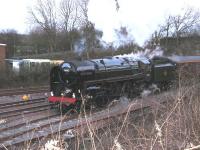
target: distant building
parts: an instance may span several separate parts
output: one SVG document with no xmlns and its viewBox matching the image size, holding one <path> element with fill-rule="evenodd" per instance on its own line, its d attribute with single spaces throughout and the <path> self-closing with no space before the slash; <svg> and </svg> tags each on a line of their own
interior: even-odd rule
<svg viewBox="0 0 200 150">
<path fill-rule="evenodd" d="M 19 73 L 24 71 L 24 69 L 27 71 L 35 71 L 39 69 L 40 67 L 42 70 L 42 66 L 45 67 L 43 66 L 49 67 L 47 66 L 51 67 L 52 66 L 61 64 L 61 63 L 65 61 L 61 60 L 57 60 L 43 59 L 5 59 L 6 61 L 7 67 L 8 69 L 13 71 L 17 74 L 19 74 Z"/>
<path fill-rule="evenodd" d="M 6 51 L 6 44 L 1 44 L 0 42 L 0 68 L 1 70 L 4 69 L 5 65 Z"/>
</svg>

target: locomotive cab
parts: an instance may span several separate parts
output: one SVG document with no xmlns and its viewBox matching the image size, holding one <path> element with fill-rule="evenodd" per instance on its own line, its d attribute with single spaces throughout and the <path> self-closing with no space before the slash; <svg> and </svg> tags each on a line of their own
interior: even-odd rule
<svg viewBox="0 0 200 150">
<path fill-rule="evenodd" d="M 165 57 L 157 57 L 159 56 L 152 58 L 152 73 L 151 75 L 152 79 L 152 83 L 155 83 L 159 85 L 161 89 L 165 89 L 169 88 L 170 85 L 175 79 L 176 64 L 172 61 L 169 59 Z"/>
</svg>

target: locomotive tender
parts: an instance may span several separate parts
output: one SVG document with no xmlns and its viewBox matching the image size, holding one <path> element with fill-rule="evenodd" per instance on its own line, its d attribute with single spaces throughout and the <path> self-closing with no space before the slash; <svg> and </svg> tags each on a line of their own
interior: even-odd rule
<svg viewBox="0 0 200 150">
<path fill-rule="evenodd" d="M 125 95 L 129 97 L 133 97 L 138 95 L 142 90 L 146 88 L 153 83 L 157 84 L 160 88 L 168 86 L 176 77 L 175 73 L 178 62 L 173 59 L 165 57 L 158 57 L 158 56 L 151 59 L 144 57 L 137 59 L 130 57 L 108 57 L 101 59 L 93 59 L 81 61 L 66 61 L 56 67 L 52 68 L 50 75 L 50 83 L 51 95 L 48 99 L 50 103 L 55 103 L 60 105 L 58 106 L 65 110 L 76 108 L 79 108 L 83 101 L 90 104 L 93 103 L 99 106 L 103 106 L 109 103 L 113 99 Z M 200 63 L 200 58 L 198 58 L 198 59 Z"/>
</svg>

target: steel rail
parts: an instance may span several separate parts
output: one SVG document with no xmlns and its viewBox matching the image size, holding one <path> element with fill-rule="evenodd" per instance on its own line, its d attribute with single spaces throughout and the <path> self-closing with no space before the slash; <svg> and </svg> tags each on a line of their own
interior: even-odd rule
<svg viewBox="0 0 200 150">
<path fill-rule="evenodd" d="M 0 103 L 0 109 L 3 109 L 12 107 L 21 106 L 28 105 L 32 104 L 39 103 L 47 101 L 45 96 L 44 98 L 30 99 L 32 100 L 22 101 L 18 101 L 12 102 Z"/>
<path fill-rule="evenodd" d="M 39 87 L 31 88 L 26 88 L 12 89 L 0 90 L 0 96 L 4 96 L 17 95 L 25 94 L 38 93 L 47 92 L 49 91 L 49 87 L 47 86 L 43 87 Z"/>
<path fill-rule="evenodd" d="M 26 108 L 19 110 L 14 110 L 2 112 L 0 114 L 0 118 L 2 119 L 6 119 L 4 118 L 8 119 L 10 117 L 18 116 L 24 114 L 28 114 L 30 113 L 42 111 L 50 109 L 50 105 L 48 104 L 43 104 L 45 105 L 40 105 L 32 107 Z"/>
</svg>

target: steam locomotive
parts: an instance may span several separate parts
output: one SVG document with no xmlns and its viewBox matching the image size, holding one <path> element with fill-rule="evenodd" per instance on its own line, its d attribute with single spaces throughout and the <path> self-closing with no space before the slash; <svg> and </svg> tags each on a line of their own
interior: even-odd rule
<svg viewBox="0 0 200 150">
<path fill-rule="evenodd" d="M 111 101 L 115 98 L 119 98 L 120 96 L 125 95 L 128 97 L 134 97 L 140 94 L 142 90 L 146 88 L 153 83 L 158 85 L 161 88 L 167 88 L 176 78 L 176 72 L 177 68 L 180 64 L 184 64 L 190 62 L 200 62 L 200 57 L 195 59 L 190 57 L 181 57 L 174 58 L 162 57 L 157 56 L 151 59 L 144 57 L 137 58 L 129 57 L 108 57 L 101 59 L 93 59 L 81 61 L 66 61 L 59 65 L 51 69 L 50 78 L 50 82 L 51 96 L 47 99 L 51 103 L 57 104 L 63 110 L 67 110 L 76 108 L 80 108 L 83 102 L 90 105 L 92 103 L 99 107 L 107 105 Z M 199 61 L 193 61 L 197 59 Z"/>
</svg>

